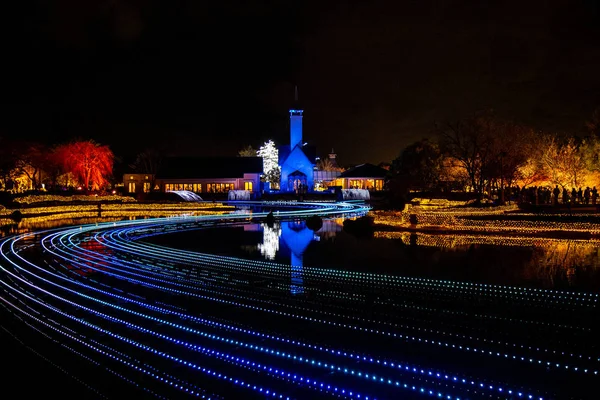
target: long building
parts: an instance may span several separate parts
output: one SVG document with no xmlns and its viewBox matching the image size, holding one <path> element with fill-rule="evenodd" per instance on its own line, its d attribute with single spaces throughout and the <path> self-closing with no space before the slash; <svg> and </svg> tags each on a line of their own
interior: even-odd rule
<svg viewBox="0 0 600 400">
<path fill-rule="evenodd" d="M 162 160 L 156 174 L 146 174 L 132 173 L 124 174 L 123 179 L 126 193 L 148 193 L 152 191 L 166 192 L 176 190 L 186 190 L 200 194 L 205 193 L 226 193 L 230 190 L 247 190 L 251 192 L 260 192 L 260 176 L 263 169 L 262 158 L 258 157 L 168 157 Z"/>
</svg>

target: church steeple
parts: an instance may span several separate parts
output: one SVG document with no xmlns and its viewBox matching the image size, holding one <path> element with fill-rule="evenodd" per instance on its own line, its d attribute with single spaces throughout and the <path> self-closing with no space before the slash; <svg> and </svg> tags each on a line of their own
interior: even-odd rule
<svg viewBox="0 0 600 400">
<path fill-rule="evenodd" d="M 332 147 L 331 152 L 328 156 L 330 163 L 331 161 L 332 166 L 336 168 L 338 167 L 336 158 L 337 156 L 333 148 Z"/>
<path fill-rule="evenodd" d="M 294 148 L 298 145 L 302 146 L 302 127 L 303 109 L 299 106 L 298 95 L 298 89 L 295 85 L 294 102 L 293 107 L 289 110 L 290 114 L 290 149 Z"/>
</svg>

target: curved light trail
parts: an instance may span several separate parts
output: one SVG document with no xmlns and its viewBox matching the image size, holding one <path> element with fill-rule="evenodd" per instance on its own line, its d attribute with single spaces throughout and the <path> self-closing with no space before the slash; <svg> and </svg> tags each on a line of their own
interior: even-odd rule
<svg viewBox="0 0 600 400">
<path fill-rule="evenodd" d="M 584 396 L 597 388 L 600 363 L 594 323 L 598 316 L 598 294 L 409 277 L 390 274 L 302 267 L 302 295 L 292 292 L 291 265 L 174 249 L 150 243 L 149 237 L 265 218 L 267 212 L 256 212 L 101 223 L 18 235 L 0 241 L 0 306 L 13 316 L 12 330 L 33 332 L 40 338 L 36 352 L 43 353 L 43 344 L 49 341 L 70 357 L 51 361 L 66 369 L 72 359 L 104 372 L 141 394 L 161 398 L 256 398 L 301 399 L 332 398 L 357 400 L 413 398 L 472 399 L 546 399 Z M 278 207 L 277 218 L 298 218 L 312 216 L 360 215 L 368 209 L 360 203 L 321 203 L 298 209 L 296 204 L 247 203 L 260 206 Z M 94 391 L 103 391 L 84 375 L 69 371 Z"/>
</svg>

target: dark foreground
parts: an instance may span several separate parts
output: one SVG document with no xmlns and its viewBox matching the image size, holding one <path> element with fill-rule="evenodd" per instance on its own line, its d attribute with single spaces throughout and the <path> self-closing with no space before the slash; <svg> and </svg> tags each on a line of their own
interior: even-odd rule
<svg viewBox="0 0 600 400">
<path fill-rule="evenodd" d="M 205 227 L 205 223 L 120 226 L 88 231 L 77 229 L 10 240 L 2 244 L 0 337 L 4 351 L 4 388 L 19 387 L 20 397 L 60 395 L 72 398 L 220 398 L 243 399 L 261 398 L 304 399 L 334 398 L 355 399 L 443 398 L 448 400 L 517 398 L 522 399 L 597 398 L 598 372 L 598 294 L 396 276 L 391 274 L 311 268 L 167 249 L 143 240 L 149 236 Z"/>
</svg>

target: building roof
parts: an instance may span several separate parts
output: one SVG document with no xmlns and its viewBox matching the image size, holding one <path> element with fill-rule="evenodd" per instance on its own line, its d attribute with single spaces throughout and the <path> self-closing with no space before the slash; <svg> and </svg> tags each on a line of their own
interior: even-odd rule
<svg viewBox="0 0 600 400">
<path fill-rule="evenodd" d="M 340 178 L 383 178 L 387 177 L 388 171 L 384 169 L 369 163 L 364 163 L 351 168 L 343 172 L 340 176 Z"/>
<path fill-rule="evenodd" d="M 279 157 L 279 165 L 282 165 L 289 156 L 292 150 L 289 145 L 283 145 L 278 147 Z M 310 162 L 314 164 L 316 156 L 316 146 L 312 145 L 305 145 L 307 146 L 302 146 L 302 150 Z"/>
<path fill-rule="evenodd" d="M 239 178 L 243 177 L 244 173 L 262 173 L 263 169 L 262 157 L 167 157 L 161 161 L 160 167 L 156 176 L 159 179 L 187 179 L 228 178 Z"/>
</svg>

